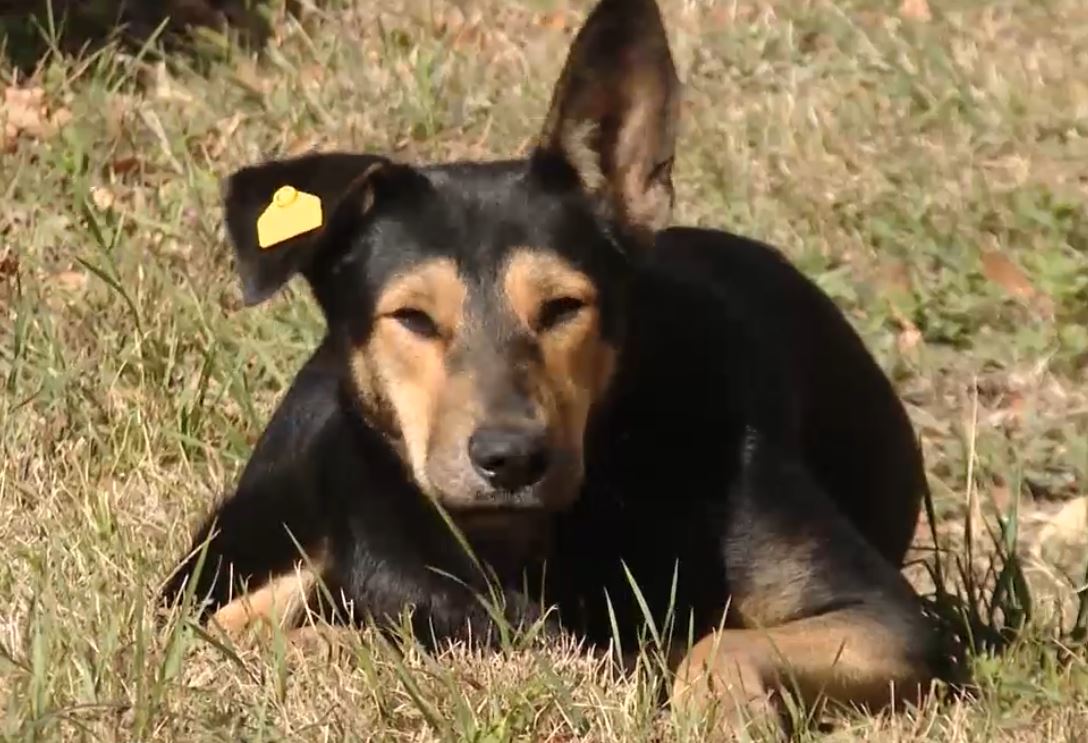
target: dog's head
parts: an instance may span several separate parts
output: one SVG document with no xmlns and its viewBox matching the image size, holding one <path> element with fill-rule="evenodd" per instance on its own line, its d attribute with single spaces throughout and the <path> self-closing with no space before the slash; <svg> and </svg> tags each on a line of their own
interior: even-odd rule
<svg viewBox="0 0 1088 743">
<path fill-rule="evenodd" d="M 529 508 L 562 509 L 579 494 L 583 467 L 583 439 L 592 410 L 608 389 L 624 325 L 625 283 L 633 261 L 668 221 L 672 203 L 671 173 L 679 88 L 660 14 L 653 0 L 602 0 L 578 35 L 556 88 L 537 146 L 527 160 L 414 167 L 367 155 L 328 154 L 265 164 L 239 171 L 227 181 L 226 213 L 247 303 L 263 301 L 296 272 L 305 275 L 326 316 L 331 334 L 343 341 L 345 366 L 361 412 L 398 446 L 418 486 L 451 510 Z M 258 234 L 258 219 L 276 204 L 273 194 L 284 185 L 320 200 L 321 217 L 310 214 L 272 240 Z"/>
</svg>

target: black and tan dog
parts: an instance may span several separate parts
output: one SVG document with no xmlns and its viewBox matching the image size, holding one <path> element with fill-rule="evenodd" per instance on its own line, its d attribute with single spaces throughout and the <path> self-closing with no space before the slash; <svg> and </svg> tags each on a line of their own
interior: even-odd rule
<svg viewBox="0 0 1088 743">
<path fill-rule="evenodd" d="M 562 628 L 595 642 L 634 642 L 645 622 L 632 579 L 658 623 L 671 608 L 684 635 L 693 627 L 696 642 L 678 669 L 674 698 L 707 700 L 713 693 L 759 706 L 785 684 L 802 696 L 875 706 L 917 691 L 931 678 L 931 639 L 914 594 L 898 570 L 913 534 L 925 482 L 916 438 L 891 385 L 832 302 L 770 247 L 722 232 L 668 227 L 679 86 L 660 15 L 652 0 L 603 0 L 577 35 L 535 148 L 526 160 L 412 167 L 369 155 L 321 154 L 246 168 L 230 177 L 225 212 L 248 304 L 261 302 L 298 272 L 306 278 L 327 319 L 328 333 L 281 403 L 232 496 L 221 503 L 196 536 L 194 550 L 207 545 L 203 571 L 191 554 L 171 577 L 164 596 L 174 602 L 189 583 L 223 624 L 242 625 L 317 575 L 343 613 L 382 624 L 410 609 L 418 637 L 432 641 L 493 637 L 493 617 L 478 599 L 487 584 L 440 511 L 458 526 L 504 596 L 506 618 L 515 624 L 538 617 L 542 603 L 554 607 Z M 285 185 L 321 205 L 277 240 L 260 235 L 258 225 Z M 300 547 L 313 559 L 300 571 Z"/>
</svg>

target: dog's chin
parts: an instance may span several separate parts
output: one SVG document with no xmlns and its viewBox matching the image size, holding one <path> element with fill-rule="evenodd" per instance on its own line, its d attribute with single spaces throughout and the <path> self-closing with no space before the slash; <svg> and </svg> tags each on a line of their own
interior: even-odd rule
<svg viewBox="0 0 1088 743">
<path fill-rule="evenodd" d="M 480 483 L 476 487 L 447 491 L 438 490 L 437 497 L 442 506 L 459 517 L 483 520 L 494 520 L 560 512 L 567 509 L 576 501 L 580 491 L 580 479 L 563 473 L 551 473 L 538 483 L 513 491 L 486 487 Z"/>
</svg>

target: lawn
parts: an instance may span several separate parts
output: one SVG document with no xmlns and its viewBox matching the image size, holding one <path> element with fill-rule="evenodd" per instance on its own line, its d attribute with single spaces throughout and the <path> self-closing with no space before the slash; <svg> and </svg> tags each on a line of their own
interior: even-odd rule
<svg viewBox="0 0 1088 743">
<path fill-rule="evenodd" d="M 235 642 L 182 621 L 156 625 L 151 599 L 201 515 L 232 483 L 274 405 L 323 331 L 319 311 L 299 283 L 260 308 L 244 309 L 222 227 L 218 181 L 230 171 L 263 158 L 332 148 L 383 152 L 412 161 L 522 154 L 539 125 L 567 45 L 588 4 L 528 0 L 334 0 L 302 3 L 298 20 L 272 2 L 272 33 L 259 54 L 212 32 L 164 57 L 155 43 L 50 53 L 34 70 L 25 69 L 26 25 L 8 20 L 10 54 L 0 59 L 0 546 L 0 735 L 5 740 L 698 740 L 699 720 L 669 718 L 654 702 L 664 680 L 650 648 L 641 667 L 629 675 L 572 647 L 515 646 L 500 656 L 400 654 L 371 634 L 297 651 L 274 634 L 259 642 Z M 1077 602 L 1088 556 L 1088 7 L 1082 0 L 795 0 L 663 0 L 675 55 L 687 91 L 677 168 L 678 222 L 725 228 L 777 244 L 836 299 L 899 387 L 924 445 L 934 500 L 907 569 L 945 625 L 974 684 L 966 697 L 942 695 L 920 710 L 875 720 L 841 714 L 798 735 L 889 740 L 1063 740 L 1088 730 L 1088 600 Z"/>
</svg>

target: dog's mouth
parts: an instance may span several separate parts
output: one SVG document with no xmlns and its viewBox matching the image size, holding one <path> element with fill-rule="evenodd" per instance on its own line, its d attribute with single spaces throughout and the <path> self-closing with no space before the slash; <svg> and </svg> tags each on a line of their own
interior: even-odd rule
<svg viewBox="0 0 1088 743">
<path fill-rule="evenodd" d="M 485 515 L 491 514 L 497 517 L 519 514 L 529 511 L 545 511 L 554 510 L 549 506 L 556 498 L 545 491 L 549 491 L 546 482 L 512 491 L 499 489 L 484 490 L 474 495 L 473 499 L 467 503 L 460 503 L 457 510 L 465 513 Z"/>
<path fill-rule="evenodd" d="M 487 530 L 500 529 L 516 523 L 522 523 L 544 518 L 549 515 L 550 510 L 538 505 L 527 505 L 523 507 L 517 507 L 499 506 L 491 507 L 485 505 L 449 511 L 455 523 L 462 527 L 474 530 L 479 529 Z"/>
<path fill-rule="evenodd" d="M 549 464 L 538 477 L 528 484 L 512 487 L 488 481 L 476 471 L 463 466 L 446 469 L 440 465 L 428 468 L 431 492 L 447 511 L 456 516 L 498 522 L 536 513 L 554 513 L 568 509 L 579 496 L 582 482 L 580 461 L 576 456 L 554 451 L 549 454 Z"/>
<path fill-rule="evenodd" d="M 534 485 L 514 490 L 484 488 L 474 492 L 467 498 L 460 496 L 448 497 L 440 494 L 441 500 L 451 512 L 482 518 L 501 519 L 505 517 L 513 518 L 523 514 L 536 512 L 549 513 L 565 510 L 578 496 L 578 488 L 570 484 L 545 480 Z"/>
</svg>

